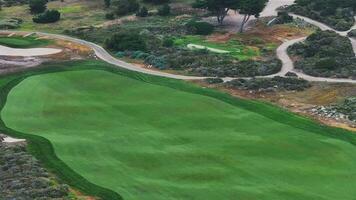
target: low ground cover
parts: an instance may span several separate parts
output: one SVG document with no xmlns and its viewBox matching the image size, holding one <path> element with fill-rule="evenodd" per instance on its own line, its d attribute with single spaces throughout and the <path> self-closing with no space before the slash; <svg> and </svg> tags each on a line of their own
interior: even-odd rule
<svg viewBox="0 0 356 200">
<path fill-rule="evenodd" d="M 51 41 L 46 39 L 40 39 L 34 36 L 22 37 L 24 36 L 10 36 L 12 37 L 4 36 L 5 35 L 1 36 L 0 34 L 0 45 L 2 45 L 14 48 L 32 48 L 36 47 L 45 46 L 51 44 Z"/>
<path fill-rule="evenodd" d="M 213 90 L 199 88 L 179 81 L 119 70 L 102 71 L 107 65 L 100 62 L 88 61 L 51 65 L 57 69 L 66 66 L 73 70 L 77 68 L 88 68 L 93 70 L 69 71 L 32 76 L 16 85 L 10 84 L 7 90 L 15 86 L 10 92 L 0 116 L 7 126 L 16 130 L 18 135 L 27 136 L 21 132 L 39 136 L 46 138 L 51 142 L 58 157 L 72 169 L 91 182 L 119 193 L 126 199 L 227 199 L 231 197 L 270 199 L 313 199 L 317 198 L 332 199 L 340 198 L 348 200 L 354 199 L 356 174 L 353 170 L 356 166 L 356 138 L 354 134 L 338 129 L 323 127 L 309 120 L 284 111 L 261 102 L 240 100 Z M 67 171 L 62 170 L 64 176 Z"/>
</svg>

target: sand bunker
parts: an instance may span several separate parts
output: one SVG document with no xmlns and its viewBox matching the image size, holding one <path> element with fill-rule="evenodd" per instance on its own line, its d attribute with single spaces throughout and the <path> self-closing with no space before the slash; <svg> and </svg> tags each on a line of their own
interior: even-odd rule
<svg viewBox="0 0 356 200">
<path fill-rule="evenodd" d="M 59 53 L 63 50 L 59 49 L 51 48 L 30 48 L 28 49 L 12 48 L 0 45 L 0 56 L 17 56 L 24 57 L 35 56 L 39 56 L 55 54 Z"/>
</svg>

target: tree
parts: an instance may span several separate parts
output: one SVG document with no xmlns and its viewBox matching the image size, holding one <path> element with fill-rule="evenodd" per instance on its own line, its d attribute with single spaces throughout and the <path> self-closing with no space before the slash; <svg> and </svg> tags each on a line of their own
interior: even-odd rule
<svg viewBox="0 0 356 200">
<path fill-rule="evenodd" d="M 111 0 L 104 0 L 105 7 L 108 8 L 109 8 L 111 4 Z"/>
<path fill-rule="evenodd" d="M 239 7 L 241 0 L 196 0 L 196 1 L 193 5 L 194 8 L 199 8 L 206 9 L 216 16 L 219 24 L 222 24 L 224 19 L 227 15 L 230 9 L 231 10 L 235 10 Z"/>
<path fill-rule="evenodd" d="M 30 0 L 29 3 L 29 5 L 31 13 L 40 14 L 38 13 L 43 13 L 46 9 L 47 0 Z"/>
<path fill-rule="evenodd" d="M 168 4 L 165 4 L 159 8 L 158 11 L 158 15 L 163 16 L 168 16 L 170 14 L 171 8 Z"/>
<path fill-rule="evenodd" d="M 115 13 L 120 16 L 122 16 L 130 13 L 135 12 L 139 9 L 139 2 L 138 4 L 137 0 L 114 0 L 116 1 L 112 1 L 111 4 L 113 6 L 115 6 Z"/>
<path fill-rule="evenodd" d="M 45 11 L 46 12 L 40 14 L 33 18 L 33 21 L 36 23 L 52 23 L 56 22 L 60 20 L 60 15 L 61 15 L 59 11 L 55 10 L 49 10 Z"/>
<path fill-rule="evenodd" d="M 131 51 L 135 51 L 139 50 L 143 51 L 146 50 L 146 42 L 144 38 L 138 33 L 132 32 L 126 31 L 128 32 L 120 32 L 113 35 L 105 41 L 105 47 L 111 50 L 120 51 L 127 51 L 125 50 Z"/>
<path fill-rule="evenodd" d="M 148 10 L 144 5 L 136 14 L 136 16 L 141 17 L 147 17 L 149 13 L 148 14 Z"/>
<path fill-rule="evenodd" d="M 240 14 L 244 15 L 243 20 L 241 24 L 239 32 L 243 32 L 245 24 L 248 22 L 251 16 L 256 16 L 254 17 L 258 18 L 260 14 L 263 10 L 265 7 L 268 0 L 241 0 L 241 1 L 238 7 L 238 10 Z"/>
</svg>

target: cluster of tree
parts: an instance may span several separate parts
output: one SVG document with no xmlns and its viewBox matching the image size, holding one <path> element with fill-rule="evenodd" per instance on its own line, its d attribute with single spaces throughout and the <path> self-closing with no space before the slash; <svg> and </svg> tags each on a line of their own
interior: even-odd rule
<svg viewBox="0 0 356 200">
<path fill-rule="evenodd" d="M 333 31 L 317 31 L 308 37 L 305 42 L 301 43 L 297 43 L 289 48 L 289 53 L 302 58 L 297 60 L 296 64 L 296 68 L 302 69 L 305 73 L 313 76 L 326 77 L 334 77 L 351 78 L 356 77 L 356 60 L 355 56 L 350 40 L 346 37 L 341 36 Z"/>
<path fill-rule="evenodd" d="M 36 23 L 51 23 L 59 21 L 60 19 L 61 14 L 60 13 L 58 10 L 47 10 L 47 6 L 48 0 L 29 0 L 29 7 L 32 14 L 35 14 L 34 18 L 33 16 L 33 21 Z"/>
<path fill-rule="evenodd" d="M 325 23 L 338 30 L 345 31 L 351 28 L 354 23 L 354 19 L 353 15 L 356 10 L 356 0 L 296 0 L 295 4 L 289 7 L 288 10 L 292 11 L 292 12 L 306 16 L 311 18 Z"/>
<path fill-rule="evenodd" d="M 196 1 L 193 5 L 194 8 L 201 8 L 209 10 L 212 14 L 216 16 L 219 24 L 222 24 L 229 11 L 232 10 L 238 12 L 244 16 L 243 19 L 242 23 L 240 27 L 240 32 L 243 32 L 245 24 L 248 22 L 251 16 L 255 16 L 257 19 L 265 7 L 268 0 L 196 0 Z"/>
<path fill-rule="evenodd" d="M 110 8 L 112 11 L 106 15 L 107 20 L 108 19 L 113 19 L 115 15 L 120 16 L 128 15 L 129 14 L 136 13 L 136 16 L 143 17 L 145 17 L 149 15 L 148 9 L 144 6 L 140 6 L 140 3 L 136 0 L 104 0 L 106 8 Z M 163 4 L 158 8 L 158 12 L 157 14 L 161 16 L 166 16 L 170 14 L 171 9 L 168 3 L 170 1 L 166 0 L 144 0 L 144 2 L 156 4 Z"/>
<path fill-rule="evenodd" d="M 59 184 L 57 180 L 53 177 L 41 166 L 39 162 L 30 155 L 23 144 L 9 145 L 1 142 L 1 135 L 0 138 L 0 189 L 1 199 L 71 199 L 69 193 L 69 187 L 63 184 Z"/>
<path fill-rule="evenodd" d="M 244 79 L 235 79 L 226 83 L 226 86 L 230 88 L 259 91 L 278 91 L 282 90 L 293 91 L 302 91 L 312 86 L 311 85 L 308 81 L 307 81 L 303 79 L 292 77 L 283 77 L 276 76 L 276 77 L 270 78 L 266 78 Z"/>
</svg>

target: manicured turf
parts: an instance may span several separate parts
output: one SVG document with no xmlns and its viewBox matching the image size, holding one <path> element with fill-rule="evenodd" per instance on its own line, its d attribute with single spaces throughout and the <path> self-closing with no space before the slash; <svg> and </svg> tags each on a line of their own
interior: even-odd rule
<svg viewBox="0 0 356 200">
<path fill-rule="evenodd" d="M 117 74 L 99 70 L 84 70 L 60 72 L 29 77 L 11 90 L 1 116 L 7 126 L 21 132 L 43 136 L 51 141 L 58 156 L 62 160 L 75 171 L 91 182 L 118 192 L 127 200 L 216 199 L 300 200 L 319 199 L 334 199 L 353 200 L 356 195 L 356 154 L 355 137 L 350 133 L 339 130 L 321 127 L 309 121 L 264 104 L 232 99 L 225 95 L 205 89 L 199 89 L 189 84 L 132 73 Z M 103 65 L 100 63 L 79 63 L 77 65 Z M 259 114 L 251 110 L 258 110 Z"/>
<path fill-rule="evenodd" d="M 177 38 L 174 40 L 174 44 L 178 46 L 182 46 L 186 47 L 188 44 L 192 44 L 205 46 L 211 48 L 218 49 L 231 52 L 229 54 L 234 57 L 240 60 L 247 60 L 257 56 L 259 56 L 260 53 L 258 49 L 254 49 L 250 47 L 248 47 L 240 43 L 239 41 L 235 40 L 230 40 L 227 42 L 223 43 L 213 42 L 207 41 L 204 37 L 200 36 L 184 36 L 186 37 Z"/>
<path fill-rule="evenodd" d="M 30 37 L 14 36 L 10 37 L 4 36 L 0 36 L 0 45 L 2 45 L 14 48 L 30 48 L 44 46 L 50 44 L 50 40 L 40 39 L 35 38 L 37 37 L 29 36 Z"/>
</svg>

